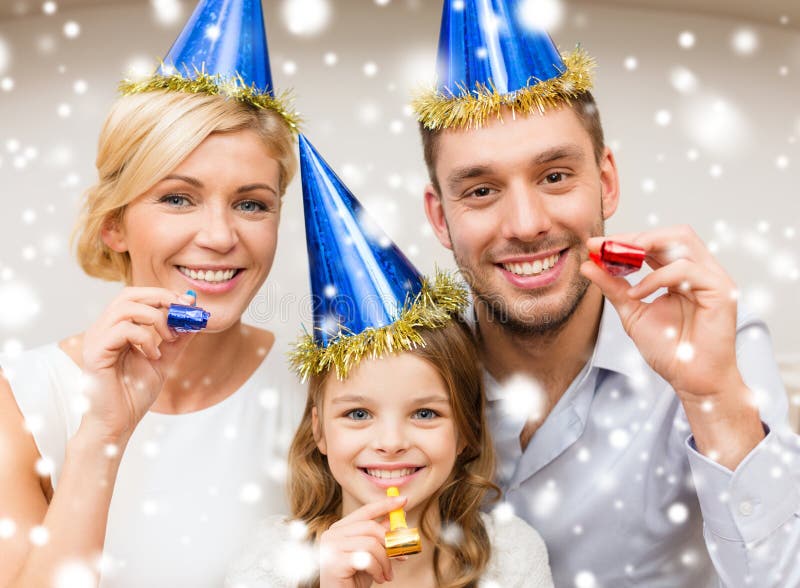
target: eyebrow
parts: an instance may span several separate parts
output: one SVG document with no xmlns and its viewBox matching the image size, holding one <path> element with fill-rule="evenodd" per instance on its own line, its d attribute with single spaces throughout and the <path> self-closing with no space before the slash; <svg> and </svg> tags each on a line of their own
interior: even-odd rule
<svg viewBox="0 0 800 588">
<path fill-rule="evenodd" d="M 183 181 L 184 182 L 199 188 L 202 188 L 204 185 L 197 179 L 189 176 L 185 176 L 176 174 L 171 174 L 164 177 L 162 181 L 173 180 Z"/>
<path fill-rule="evenodd" d="M 239 187 L 236 191 L 237 194 L 241 194 L 257 190 L 265 190 L 277 195 L 277 191 L 270 185 L 262 183 L 253 183 L 255 184 L 250 184 Z M 194 177 L 175 174 L 169 174 L 161 181 L 175 180 L 184 182 L 198 188 L 203 188 L 204 184 Z"/>
<path fill-rule="evenodd" d="M 366 403 L 370 401 L 365 396 L 357 395 L 347 395 L 343 396 L 337 397 L 332 400 L 332 404 L 359 403 Z M 410 398 L 409 400 L 417 404 L 425 404 L 437 402 L 449 403 L 449 399 L 445 396 L 439 394 L 416 398 Z"/>
<path fill-rule="evenodd" d="M 557 160 L 570 159 L 578 161 L 582 161 L 585 157 L 584 151 L 577 144 L 566 144 L 553 147 L 542 152 L 535 156 L 531 162 L 533 166 L 539 166 L 550 163 Z M 491 164 L 478 164 L 476 165 L 455 169 L 448 177 L 448 185 L 451 190 L 455 190 L 462 181 L 487 175 L 491 172 L 492 168 Z"/>
<path fill-rule="evenodd" d="M 259 183 L 254 184 L 249 184 L 238 188 L 236 192 L 239 194 L 257 190 L 265 190 L 277 195 L 277 191 L 271 186 L 267 184 Z"/>
<path fill-rule="evenodd" d="M 556 146 L 541 153 L 534 158 L 533 163 L 536 165 L 540 165 L 563 159 L 583 160 L 585 155 L 583 151 L 578 145 L 572 144 L 565 144 L 567 145 Z"/>
</svg>

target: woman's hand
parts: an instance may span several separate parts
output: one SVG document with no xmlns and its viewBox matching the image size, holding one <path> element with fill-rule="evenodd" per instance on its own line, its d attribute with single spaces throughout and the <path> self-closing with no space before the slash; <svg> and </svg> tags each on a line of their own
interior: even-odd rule
<svg viewBox="0 0 800 588">
<path fill-rule="evenodd" d="M 320 538 L 320 588 L 367 588 L 374 582 L 380 584 L 393 580 L 392 564 L 386 554 L 384 541 L 387 527 L 374 520 L 378 518 L 385 518 L 390 511 L 403 507 L 407 499 L 401 496 L 385 499 L 364 505 L 332 525 Z"/>
<path fill-rule="evenodd" d="M 117 296 L 85 334 L 83 342 L 83 370 L 86 381 L 84 393 L 90 403 L 80 426 L 91 430 L 111 444 L 125 443 L 160 393 L 169 368 L 194 335 L 185 333 L 180 334 L 167 327 L 167 310 L 171 304 L 194 304 L 194 298 L 188 294 L 180 295 L 162 288 L 127 287 Z"/>
</svg>

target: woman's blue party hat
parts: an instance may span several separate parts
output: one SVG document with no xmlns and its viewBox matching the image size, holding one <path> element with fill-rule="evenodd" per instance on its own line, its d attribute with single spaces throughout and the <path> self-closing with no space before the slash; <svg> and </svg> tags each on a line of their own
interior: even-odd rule
<svg viewBox="0 0 800 588">
<path fill-rule="evenodd" d="M 432 283 L 428 282 L 397 247 L 365 212 L 362 206 L 302 133 L 299 138 L 301 172 L 314 321 L 313 332 L 303 337 L 292 355 L 292 362 L 303 378 L 334 368 L 342 379 L 362 357 L 373 357 L 422 345 L 422 337 L 416 332 L 417 328 L 442 326 L 466 303 L 466 291 L 446 274 L 438 273 Z"/>
<path fill-rule="evenodd" d="M 196 93 L 221 94 L 250 104 L 258 108 L 268 108 L 280 113 L 292 129 L 296 129 L 298 121 L 295 113 L 291 112 L 285 96 L 276 96 L 272 80 L 261 0 L 200 0 L 192 15 L 155 74 L 144 80 L 135 82 L 125 80 L 121 85 L 122 94 L 131 94 L 156 90 L 170 90 Z"/>
<path fill-rule="evenodd" d="M 491 116 L 498 116 L 503 108 L 528 113 L 556 106 L 591 89 L 593 61 L 585 52 L 579 49 L 562 57 L 548 33 L 530 22 L 527 11 L 533 9 L 531 0 L 444 0 L 437 66 L 438 86 L 414 99 L 414 106 L 419 121 L 427 128 L 433 130 L 456 127 L 478 127 Z"/>
</svg>

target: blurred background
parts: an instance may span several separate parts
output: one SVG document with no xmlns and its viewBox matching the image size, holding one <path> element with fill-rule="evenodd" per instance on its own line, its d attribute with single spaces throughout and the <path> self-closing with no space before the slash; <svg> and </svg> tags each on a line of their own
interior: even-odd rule
<svg viewBox="0 0 800 588">
<path fill-rule="evenodd" d="M 588 1 L 526 0 L 563 50 L 581 43 L 598 61 L 596 93 L 610 146 L 615 150 L 622 175 L 622 203 L 606 230 L 618 232 L 689 222 L 735 278 L 743 301 L 769 322 L 797 427 L 800 416 L 800 193 L 800 3 L 790 0 L 642 0 Z M 93 182 L 96 139 L 120 78 L 148 75 L 166 52 L 196 4 L 195 0 L 0 0 L 0 349 L 13 352 L 80 332 L 93 320 L 121 286 L 90 279 L 81 273 L 70 252 L 69 240 L 82 192 Z M 304 131 L 392 239 L 396 241 L 423 272 L 454 267 L 451 257 L 433 238 L 421 206 L 426 178 L 417 131 L 408 103 L 412 92 L 432 81 L 442 4 L 434 0 L 278 0 L 263 2 L 273 73 L 277 88 L 294 88 L 296 106 L 306 120 Z M 292 183 L 286 196 L 277 261 L 269 278 L 247 313 L 246 320 L 293 337 L 311 321 L 299 181 Z"/>
</svg>

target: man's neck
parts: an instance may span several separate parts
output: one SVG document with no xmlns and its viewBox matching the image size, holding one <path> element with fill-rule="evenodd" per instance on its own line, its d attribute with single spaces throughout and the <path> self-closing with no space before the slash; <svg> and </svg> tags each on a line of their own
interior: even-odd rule
<svg viewBox="0 0 800 588">
<path fill-rule="evenodd" d="M 597 337 L 603 305 L 603 296 L 597 287 L 591 284 L 578 307 L 565 325 L 558 332 L 532 335 L 521 335 L 510 331 L 489 318 L 485 306 L 476 304 L 476 313 L 479 329 L 479 349 L 484 366 L 495 379 L 501 383 L 514 374 L 521 374 L 531 378 L 541 385 L 547 396 L 548 403 L 547 412 L 555 405 L 591 356 Z"/>
</svg>

